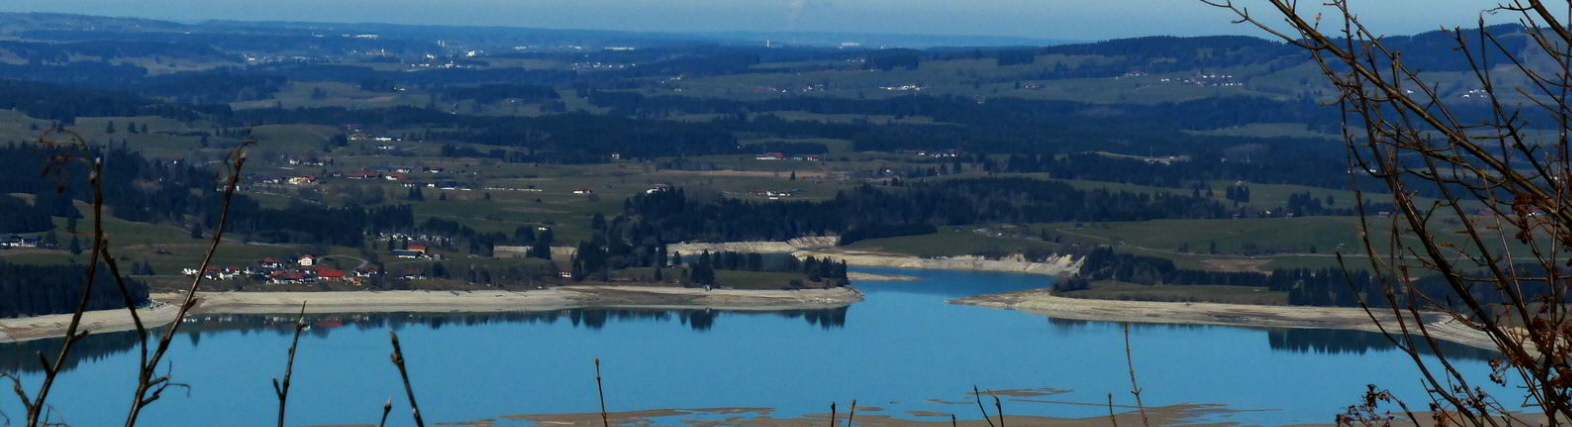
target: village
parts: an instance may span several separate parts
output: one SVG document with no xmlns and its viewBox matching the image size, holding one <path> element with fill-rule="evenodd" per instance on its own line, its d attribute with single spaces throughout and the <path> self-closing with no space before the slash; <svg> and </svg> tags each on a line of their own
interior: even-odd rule
<svg viewBox="0 0 1572 427">
<path fill-rule="evenodd" d="M 373 277 L 380 273 L 376 268 L 360 267 L 347 272 L 319 264 L 320 259 L 314 255 L 306 254 L 293 259 L 282 259 L 270 257 L 259 259 L 252 265 L 242 267 L 236 266 L 211 266 L 201 273 L 204 278 L 210 280 L 248 280 L 273 284 L 301 284 L 325 282 L 346 283 L 362 286 Z M 186 268 L 181 272 L 188 277 L 195 277 L 198 273 L 197 268 Z"/>
</svg>

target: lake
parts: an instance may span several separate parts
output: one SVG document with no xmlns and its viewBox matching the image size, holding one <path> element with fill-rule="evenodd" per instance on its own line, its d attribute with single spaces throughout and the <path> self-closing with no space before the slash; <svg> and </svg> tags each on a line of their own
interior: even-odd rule
<svg viewBox="0 0 1572 427">
<path fill-rule="evenodd" d="M 920 282 L 859 282 L 867 300 L 844 309 L 757 313 L 707 311 L 594 310 L 482 315 L 348 315 L 312 317 L 313 328 L 301 339 L 289 414 L 290 425 L 377 424 L 383 402 L 394 397 L 395 409 L 390 425 L 410 425 L 396 369 L 389 362 L 388 329 L 398 330 L 426 421 L 470 421 L 513 414 L 598 412 L 593 359 L 602 359 L 610 411 L 676 408 L 775 407 L 775 418 L 826 412 L 831 402 L 877 406 L 886 414 L 917 419 L 903 411 L 954 413 L 964 419 L 980 419 L 969 393 L 973 386 L 994 390 L 1050 389 L 1064 391 L 1050 396 L 1005 398 L 1007 414 L 1070 417 L 1106 416 L 1106 395 L 1113 393 L 1116 403 L 1131 404 L 1121 323 L 1054 320 L 1028 313 L 944 304 L 958 297 L 1043 287 L 1053 278 L 1018 274 L 864 268 L 858 271 L 919 276 Z M 1204 419 L 1258 425 L 1332 423 L 1334 414 L 1356 402 L 1371 382 L 1423 408 L 1417 371 L 1375 333 L 1320 330 L 1266 330 L 1215 326 L 1133 325 L 1130 333 L 1145 405 L 1216 404 L 1232 410 L 1206 414 Z M 269 381 L 282 373 L 291 332 L 288 316 L 204 316 L 189 323 L 170 354 L 175 381 L 190 385 L 189 392 L 174 388 L 145 414 L 143 426 L 271 426 L 277 409 Z M 51 398 L 59 420 L 78 426 L 120 425 L 134 385 L 134 336 L 123 333 L 92 337 Z M 0 346 L 0 369 L 20 373 L 31 392 L 39 381 L 31 353 L 56 348 L 58 340 Z M 1461 370 L 1482 383 L 1489 372 L 1485 351 L 1449 346 Z M 0 408 L 16 419 L 20 406 L 7 392 Z M 1039 403 L 1036 399 L 1093 405 Z M 1490 388 L 1507 401 L 1511 393 Z"/>
</svg>

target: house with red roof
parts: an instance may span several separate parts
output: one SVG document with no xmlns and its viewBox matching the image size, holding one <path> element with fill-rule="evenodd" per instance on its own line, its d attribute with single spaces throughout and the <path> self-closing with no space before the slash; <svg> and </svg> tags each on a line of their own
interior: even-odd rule
<svg viewBox="0 0 1572 427">
<path fill-rule="evenodd" d="M 318 267 L 316 270 L 316 275 L 319 280 L 330 281 L 341 281 L 345 279 L 346 275 L 345 271 L 322 267 Z"/>
</svg>

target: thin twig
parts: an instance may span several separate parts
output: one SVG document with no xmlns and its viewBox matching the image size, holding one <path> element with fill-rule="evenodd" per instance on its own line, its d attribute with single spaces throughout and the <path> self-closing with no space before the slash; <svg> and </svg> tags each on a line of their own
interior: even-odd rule
<svg viewBox="0 0 1572 427">
<path fill-rule="evenodd" d="M 39 137 L 40 145 L 70 145 L 83 153 L 81 159 L 67 154 L 53 159 L 44 169 L 46 174 L 53 170 L 68 172 L 71 161 L 85 161 L 89 166 L 88 186 L 93 190 L 92 211 L 94 219 L 93 244 L 94 249 L 89 261 L 83 283 L 80 288 L 81 295 L 73 312 L 61 347 L 51 363 L 41 352 L 38 356 L 45 376 L 34 398 L 30 400 L 18 381 L 14 389 L 26 409 L 27 427 L 38 427 L 42 424 L 48 424 L 47 417 L 44 412 L 49 406 L 46 402 L 54 384 L 76 344 L 87 335 L 86 331 L 78 332 L 95 284 L 104 244 L 103 214 L 104 202 L 101 179 L 103 163 L 80 135 L 69 130 L 50 130 Z M 64 142 L 57 142 L 47 139 L 54 133 L 65 135 L 70 139 Z M 61 182 L 56 190 L 63 192 L 65 187 Z"/>
<path fill-rule="evenodd" d="M 288 395 L 291 385 L 293 365 L 295 361 L 300 336 L 306 325 L 304 317 L 306 304 L 302 301 L 299 317 L 295 323 L 292 341 L 288 351 L 288 355 L 283 380 L 273 379 L 273 387 L 279 403 L 277 418 L 277 427 L 284 427 Z"/>
<path fill-rule="evenodd" d="M 1134 396 L 1137 406 L 1142 418 L 1143 427 L 1150 427 L 1150 423 L 1141 397 L 1142 390 L 1138 385 L 1136 378 L 1136 372 L 1133 366 L 1133 360 L 1130 342 L 1129 323 L 1124 323 L 1123 328 L 1125 349 L 1128 371 L 1131 383 L 1131 394 Z"/>
<path fill-rule="evenodd" d="M 855 415 L 856 409 L 856 401 L 857 400 L 853 399 L 850 404 L 847 421 L 846 427 L 852 427 L 854 422 Z"/>
<path fill-rule="evenodd" d="M 993 397 L 995 402 L 996 412 L 999 418 L 999 427 L 1005 427 L 1005 417 L 1002 408 L 1002 401 L 998 395 L 994 393 Z"/>
<path fill-rule="evenodd" d="M 1113 401 L 1113 397 L 1112 393 L 1108 393 L 1107 396 L 1108 404 L 1109 418 L 1112 424 L 1112 427 L 1118 427 L 1118 422 L 1115 413 Z"/>
<path fill-rule="evenodd" d="M 996 427 L 991 419 L 982 403 L 981 398 L 981 393 L 977 386 L 974 385 L 974 392 L 973 394 L 978 408 L 982 415 L 984 420 L 988 423 L 990 427 Z"/>
<path fill-rule="evenodd" d="M 417 402 L 415 393 L 407 371 L 406 362 L 401 349 L 400 342 L 395 331 L 390 331 L 391 341 L 393 352 L 391 356 L 392 363 L 398 368 L 406 393 L 411 409 L 413 419 L 418 427 L 424 427 L 424 421 L 419 406 Z"/>
<path fill-rule="evenodd" d="M 597 357 L 594 361 L 596 372 L 596 377 L 597 388 L 600 406 L 600 414 L 603 421 L 603 427 L 609 427 L 609 416 L 607 410 L 604 390 L 603 386 L 600 360 Z"/>
<path fill-rule="evenodd" d="M 392 409 L 392 398 L 389 398 L 384 405 L 380 421 L 377 427 L 385 427 L 391 411 Z"/>
</svg>

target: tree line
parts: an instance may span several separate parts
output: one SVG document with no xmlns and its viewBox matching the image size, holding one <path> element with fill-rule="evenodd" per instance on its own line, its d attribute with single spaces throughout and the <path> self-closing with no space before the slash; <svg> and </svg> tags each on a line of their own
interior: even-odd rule
<svg viewBox="0 0 1572 427">
<path fill-rule="evenodd" d="M 928 232 L 936 227 L 986 223 L 1026 223 L 1079 221 L 1140 221 L 1156 219 L 1210 219 L 1231 217 L 1235 211 L 1214 200 L 1181 194 L 1116 192 L 1106 189 L 1077 189 L 1065 183 L 1021 178 L 983 178 L 975 179 L 919 182 L 885 189 L 867 185 L 838 193 L 833 199 L 822 201 L 782 201 L 758 202 L 711 195 L 691 195 L 684 189 L 636 195 L 625 202 L 622 218 L 646 238 L 669 242 L 770 240 L 779 241 L 805 236 L 848 234 L 853 236 L 847 243 L 866 238 Z"/>
<path fill-rule="evenodd" d="M 87 268 L 81 265 L 26 265 L 0 261 L 0 318 L 43 315 L 73 312 L 82 297 L 82 286 Z M 87 298 L 88 310 L 102 310 L 124 308 L 125 298 L 106 267 L 101 265 L 98 270 L 95 284 Z M 125 282 L 132 302 L 140 307 L 149 303 L 148 288 L 144 283 L 127 278 Z"/>
</svg>

